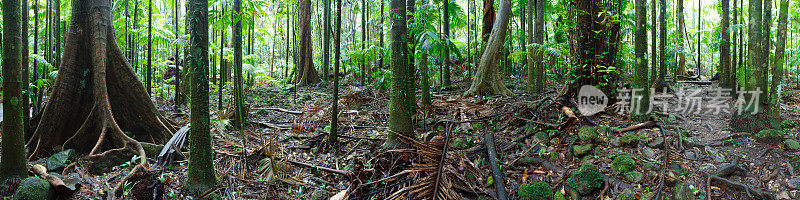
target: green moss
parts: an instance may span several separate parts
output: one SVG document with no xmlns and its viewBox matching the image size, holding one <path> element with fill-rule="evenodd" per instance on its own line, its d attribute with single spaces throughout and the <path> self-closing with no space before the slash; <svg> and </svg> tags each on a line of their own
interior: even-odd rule
<svg viewBox="0 0 800 200">
<path fill-rule="evenodd" d="M 574 145 L 573 148 L 573 154 L 576 156 L 582 156 L 588 154 L 592 149 L 593 145 L 592 144 L 589 144 L 585 145 Z"/>
<path fill-rule="evenodd" d="M 580 129 L 579 128 L 578 135 L 579 137 L 583 142 L 590 143 L 597 141 L 599 139 L 598 132 L 598 128 L 596 127 L 584 127 Z"/>
<path fill-rule="evenodd" d="M 622 154 L 617 156 L 616 156 L 612 163 L 612 169 L 616 172 L 622 174 L 627 172 L 631 170 L 635 167 L 635 161 L 627 154 Z"/>
<path fill-rule="evenodd" d="M 43 200 L 54 199 L 56 198 L 55 191 L 46 180 L 36 177 L 30 177 L 23 180 L 20 185 L 17 191 L 14 193 L 13 198 L 15 200 Z"/>
<path fill-rule="evenodd" d="M 457 138 L 453 138 L 453 141 L 452 139 L 451 144 L 454 148 L 459 149 L 466 149 L 468 146 L 469 142 L 466 138 L 460 137 L 455 137 Z"/>
<path fill-rule="evenodd" d="M 590 164 L 584 164 L 567 179 L 567 184 L 574 189 L 581 195 L 587 195 L 599 189 L 603 186 L 604 182 L 604 177 L 600 173 L 596 165 Z"/>
<path fill-rule="evenodd" d="M 640 141 L 640 137 L 637 135 L 631 133 L 627 133 L 622 137 L 620 139 L 620 144 L 624 146 L 637 146 Z"/>
<path fill-rule="evenodd" d="M 534 183 L 520 185 L 518 189 L 518 194 L 522 200 L 549 200 L 553 198 L 553 191 L 547 183 L 543 182 L 532 182 Z"/>
<path fill-rule="evenodd" d="M 756 136 L 759 141 L 765 142 L 769 142 L 774 143 L 781 142 L 783 141 L 785 137 L 783 132 L 779 130 L 771 129 L 766 129 L 768 130 L 764 130 L 757 132 Z"/>
<path fill-rule="evenodd" d="M 546 146 L 550 139 L 550 138 L 548 133 L 544 132 L 538 132 L 538 133 L 534 135 L 534 139 L 538 140 L 545 144 Z"/>
<path fill-rule="evenodd" d="M 642 180 L 643 174 L 640 172 L 635 171 L 632 171 L 625 173 L 625 179 L 630 182 L 635 183 L 641 182 Z"/>
<path fill-rule="evenodd" d="M 793 139 L 789 139 L 784 141 L 784 146 L 785 146 L 787 150 L 792 151 L 800 151 L 800 143 L 797 141 Z"/>
<path fill-rule="evenodd" d="M 566 200 L 566 199 L 563 194 L 562 194 L 559 192 L 555 192 L 553 199 L 554 200 Z"/>
</svg>

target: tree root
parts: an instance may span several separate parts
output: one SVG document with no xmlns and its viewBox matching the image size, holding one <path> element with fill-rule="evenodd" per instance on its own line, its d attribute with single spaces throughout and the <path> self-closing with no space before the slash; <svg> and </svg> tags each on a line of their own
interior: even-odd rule
<svg viewBox="0 0 800 200">
<path fill-rule="evenodd" d="M 744 184 L 729 180 L 728 179 L 713 175 L 707 174 L 707 175 L 709 183 L 709 186 L 711 181 L 716 181 L 725 185 L 726 186 L 733 188 L 739 189 L 745 191 L 749 198 L 752 199 L 772 199 L 771 195 L 765 192 L 760 191 L 753 188 Z"/>
</svg>

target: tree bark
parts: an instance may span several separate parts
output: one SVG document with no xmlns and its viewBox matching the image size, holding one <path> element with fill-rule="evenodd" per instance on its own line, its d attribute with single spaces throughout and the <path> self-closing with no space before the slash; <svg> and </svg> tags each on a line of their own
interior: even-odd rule
<svg viewBox="0 0 800 200">
<path fill-rule="evenodd" d="M 209 100 L 208 91 L 209 87 L 208 78 L 208 48 L 209 44 L 208 27 L 208 0 L 189 0 L 188 18 L 190 27 L 190 40 L 188 66 L 192 76 L 193 84 L 191 84 L 191 111 L 190 120 L 191 122 L 189 139 L 190 155 L 186 181 L 182 187 L 190 193 L 199 194 L 215 187 L 217 182 L 213 162 L 213 152 L 210 133 Z"/>
<path fill-rule="evenodd" d="M 324 80 L 329 80 L 328 74 L 329 74 L 330 63 L 331 33 L 331 0 L 323 0 L 323 27 L 324 31 L 323 42 L 322 75 Z"/>
<path fill-rule="evenodd" d="M 733 89 L 733 85 L 730 78 L 731 58 L 731 47 L 729 29 L 730 25 L 729 10 L 729 0 L 721 0 L 721 7 L 722 11 L 721 16 L 721 27 L 722 31 L 720 49 L 720 69 L 718 73 L 720 74 L 720 79 L 723 87 Z"/>
<path fill-rule="evenodd" d="M 667 16 L 666 7 L 667 9 L 666 0 L 660 0 L 660 19 L 659 23 L 660 29 L 659 35 L 660 40 L 659 47 L 659 69 L 658 78 L 653 81 L 663 81 L 667 75 L 666 70 L 666 54 L 667 32 L 667 25 L 666 20 Z"/>
<path fill-rule="evenodd" d="M 1 142 L 2 148 L 2 156 L 0 156 L 0 181 L 5 182 L 6 178 L 16 177 L 22 179 L 28 176 L 26 167 L 24 139 L 25 133 L 23 125 L 24 115 L 23 94 L 22 67 L 26 61 L 22 59 L 23 49 L 27 49 L 27 43 L 23 43 L 23 33 L 22 24 L 28 22 L 22 20 L 22 10 L 21 1 L 17 0 L 3 1 L 2 6 L 3 24 L 2 41 L 2 45 L 3 107 L 2 138 Z"/>
<path fill-rule="evenodd" d="M 545 75 L 546 71 L 544 68 L 545 65 L 544 60 L 544 53 L 540 49 L 544 42 L 545 33 L 544 20 L 545 15 L 544 14 L 545 7 L 544 6 L 544 0 L 535 0 L 535 10 L 536 14 L 535 18 L 534 37 L 534 42 L 537 46 L 533 48 L 540 48 L 538 50 L 534 49 L 534 61 L 535 69 L 534 92 L 544 92 Z"/>
<path fill-rule="evenodd" d="M 770 91 L 772 101 L 770 110 L 772 111 L 771 115 L 773 119 L 780 121 L 780 105 L 778 101 L 780 98 L 780 86 L 783 82 L 784 64 L 784 60 L 787 36 L 787 25 L 789 1 L 787 0 L 781 0 L 778 19 L 778 29 L 775 48 L 775 53 L 772 71 L 772 80 L 773 80 Z"/>
<path fill-rule="evenodd" d="M 116 36 L 111 23 L 110 1 L 106 0 L 73 0 L 73 15 L 68 34 L 62 64 L 53 86 L 53 91 L 42 113 L 32 119 L 28 130 L 33 131 L 27 145 L 30 150 L 30 158 L 40 158 L 67 149 L 73 149 L 82 154 L 89 155 L 84 159 L 91 173 L 101 173 L 127 161 L 134 155 L 140 155 L 140 165 L 146 164 L 146 156 L 140 144 L 134 138 L 160 143 L 166 142 L 175 130 L 174 123 L 160 115 L 153 104 L 145 88 L 125 58 L 116 41 Z M 90 70 L 88 75 L 83 73 Z"/>
<path fill-rule="evenodd" d="M 641 98 L 633 98 L 639 100 L 636 102 L 631 102 L 636 106 L 632 111 L 631 118 L 637 121 L 643 122 L 644 121 L 649 121 L 650 116 L 648 112 L 650 107 L 650 91 L 648 76 L 648 64 L 646 55 L 647 49 L 647 13 L 646 0 L 636 0 L 635 5 L 635 12 L 636 16 L 635 21 L 634 45 L 635 63 L 635 86 L 633 91 L 642 90 L 642 93 L 635 93 L 632 95 L 642 95 Z"/>
<path fill-rule="evenodd" d="M 676 4 L 677 10 L 676 15 L 677 25 L 678 49 L 678 65 L 675 74 L 676 77 L 680 75 L 686 75 L 686 70 L 685 65 L 686 67 L 685 44 L 685 31 L 686 27 L 685 23 L 684 0 L 677 0 L 677 6 Z"/>
<path fill-rule="evenodd" d="M 657 37 L 658 39 L 657 32 L 657 23 L 658 25 L 657 16 L 657 5 L 656 0 L 650 0 L 651 22 L 651 31 L 650 35 L 651 39 L 650 66 L 650 80 L 653 81 L 657 80 L 658 74 L 657 66 L 658 56 L 658 52 L 657 48 L 658 44 Z"/>
<path fill-rule="evenodd" d="M 406 15 L 405 0 L 391 0 L 391 10 L 392 14 L 390 14 L 392 26 L 391 33 L 391 59 L 392 81 L 390 93 L 390 110 L 389 125 L 390 133 L 384 145 L 385 148 L 391 149 L 407 145 L 398 139 L 398 135 L 413 137 L 414 132 L 412 120 L 413 108 L 415 103 L 414 84 L 412 71 L 408 66 L 408 51 Z"/>
<path fill-rule="evenodd" d="M 500 60 L 500 55 L 502 47 L 505 42 L 505 38 L 507 31 L 511 8 L 511 4 L 509 0 L 501 0 L 499 12 L 495 20 L 494 26 L 492 27 L 490 37 L 480 61 L 479 67 L 475 75 L 472 80 L 472 86 L 463 94 L 466 96 L 478 95 L 479 96 L 487 96 L 500 95 L 507 96 L 511 95 L 511 91 L 507 89 L 502 79 L 499 74 L 499 69 L 498 65 Z"/>
<path fill-rule="evenodd" d="M 481 55 L 482 55 L 488 43 L 490 33 L 492 32 L 492 28 L 494 27 L 495 15 L 496 15 L 494 5 L 494 0 L 483 0 L 483 8 L 482 31 L 482 36 L 481 36 L 483 43 L 484 47 L 482 48 Z"/>
<path fill-rule="evenodd" d="M 620 25 L 617 19 L 619 13 L 601 13 L 601 9 L 610 9 L 615 10 L 619 8 L 618 2 L 610 2 L 604 3 L 587 0 L 575 0 L 576 18 L 576 33 L 572 35 L 572 43 L 573 63 L 577 68 L 574 73 L 578 76 L 570 86 L 565 94 L 569 96 L 575 96 L 581 86 L 586 85 L 600 86 L 599 88 L 608 94 L 614 96 L 612 92 L 616 85 L 618 77 L 616 70 L 608 70 L 614 67 L 617 53 L 617 44 Z"/>
<path fill-rule="evenodd" d="M 339 112 L 338 110 L 339 88 L 339 73 L 341 58 L 341 36 L 342 4 L 341 0 L 336 0 L 336 15 L 335 24 L 336 28 L 334 40 L 334 69 L 332 80 L 333 78 L 333 91 L 331 107 L 331 119 L 330 124 L 331 126 L 330 131 L 325 141 L 326 144 L 330 146 L 336 146 L 338 143 L 338 116 Z"/>
<path fill-rule="evenodd" d="M 244 130 L 244 125 L 246 118 L 247 111 L 244 105 L 244 93 L 242 71 L 243 62 L 242 33 L 242 27 L 241 16 L 242 18 L 241 0 L 234 0 L 233 10 L 236 15 L 239 15 L 234 19 L 239 19 L 234 22 L 233 31 L 234 58 L 234 62 L 233 66 L 234 70 L 234 119 L 233 123 L 236 130 Z"/>
<path fill-rule="evenodd" d="M 451 87 L 450 62 L 450 52 L 451 54 L 450 48 L 445 48 L 444 52 L 445 52 L 444 60 L 442 68 L 442 85 L 443 89 L 448 89 Z M 449 4 L 450 6 L 449 0 L 443 0 L 443 31 L 445 40 L 450 40 L 450 21 Z"/>
<path fill-rule="evenodd" d="M 298 11 L 299 29 L 299 46 L 298 48 L 300 52 L 298 56 L 298 64 L 295 69 L 294 83 L 300 86 L 317 83 L 321 80 L 313 64 L 313 42 L 311 38 L 311 0 L 300 0 L 298 5 L 299 7 Z"/>
</svg>

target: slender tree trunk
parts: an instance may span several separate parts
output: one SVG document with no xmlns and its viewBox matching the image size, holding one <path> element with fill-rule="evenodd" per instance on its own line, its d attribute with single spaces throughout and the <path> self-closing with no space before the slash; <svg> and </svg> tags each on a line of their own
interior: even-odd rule
<svg viewBox="0 0 800 200">
<path fill-rule="evenodd" d="M 227 74 L 226 63 L 224 56 L 225 40 L 226 36 L 225 31 L 227 28 L 226 26 L 222 26 L 221 30 L 219 47 L 220 49 L 219 53 L 220 59 L 219 58 L 220 74 L 220 79 L 218 87 L 218 110 L 224 110 L 225 108 L 223 101 L 223 90 L 226 86 L 228 72 Z M 222 10 L 221 15 L 225 15 L 226 8 L 225 4 L 222 4 Z"/>
<path fill-rule="evenodd" d="M 27 23 L 27 21 L 22 21 L 23 16 L 22 11 L 21 1 L 17 0 L 8 0 L 2 2 L 3 27 L 2 48 L 3 103 L 2 144 L 2 157 L 0 157 L 0 181 L 5 182 L 6 178 L 16 178 L 23 179 L 28 176 L 26 166 L 24 137 L 25 131 L 23 122 L 24 118 L 24 110 L 25 106 L 21 104 L 20 99 L 24 98 L 23 91 L 22 68 L 26 61 L 22 60 L 23 49 L 27 47 L 27 43 L 23 43 L 23 23 Z"/>
<path fill-rule="evenodd" d="M 525 23 L 529 26 L 527 36 L 527 44 L 528 42 L 526 61 L 527 59 L 527 74 L 528 92 L 537 92 L 540 90 L 536 86 L 536 76 L 539 72 L 536 71 L 537 67 L 535 64 L 535 55 L 536 50 L 533 44 L 535 44 L 534 31 L 536 27 L 534 22 L 535 17 L 534 13 L 538 14 L 538 10 L 534 10 L 534 2 L 537 0 L 528 0 L 527 5 L 528 11 L 528 21 Z"/>
<path fill-rule="evenodd" d="M 730 32 L 732 37 L 731 42 L 731 46 L 730 50 L 732 51 L 731 56 L 731 61 L 729 65 L 729 69 L 727 71 L 729 87 L 732 88 L 731 93 L 730 92 L 732 98 L 736 94 L 735 92 L 737 88 L 737 72 L 739 65 L 738 66 L 739 55 L 738 46 L 742 45 L 740 44 L 738 38 L 738 29 L 734 30 L 729 27 Z M 737 0 L 733 0 L 733 5 L 729 7 L 730 13 L 732 10 L 732 19 L 731 17 L 732 26 L 739 25 L 738 18 Z"/>
<path fill-rule="evenodd" d="M 451 88 L 451 78 L 450 71 L 451 73 L 450 66 L 450 48 L 446 48 L 444 52 L 445 54 L 443 63 L 442 78 L 442 85 L 443 89 L 447 89 Z M 450 0 L 443 0 L 443 27 L 444 37 L 446 40 L 450 40 L 450 17 L 449 10 Z M 411 63 L 413 64 L 413 60 Z"/>
<path fill-rule="evenodd" d="M 39 54 L 39 36 L 38 32 L 39 28 L 39 20 L 38 16 L 39 12 L 39 0 L 34 0 L 34 30 L 33 28 L 34 36 L 34 42 L 33 46 L 34 50 L 33 54 Z M 41 96 L 41 92 L 42 88 L 37 87 L 33 89 L 32 93 L 34 93 L 37 100 L 35 102 L 32 115 L 38 114 L 40 106 L 39 96 Z M 35 81 L 39 79 L 40 75 L 37 60 L 34 59 L 33 64 L 33 80 Z"/>
<path fill-rule="evenodd" d="M 761 45 L 761 52 L 762 50 L 760 61 L 761 67 L 760 67 L 762 78 L 758 80 L 759 82 L 759 86 L 763 92 L 761 94 L 759 99 L 760 99 L 763 105 L 770 105 L 771 100 L 770 99 L 771 95 L 769 89 L 770 84 L 769 77 L 770 66 L 771 58 L 770 60 L 771 42 L 771 28 L 772 20 L 771 16 L 772 10 L 772 0 L 764 0 L 763 5 L 763 9 L 762 26 L 763 28 L 760 39 Z"/>
<path fill-rule="evenodd" d="M 686 72 L 685 65 L 686 67 L 685 44 L 685 34 L 686 27 L 685 23 L 684 0 L 677 0 L 677 6 L 676 4 L 677 10 L 676 16 L 677 24 L 677 30 L 678 58 L 678 64 L 677 68 L 675 72 L 675 76 L 685 76 Z"/>
<path fill-rule="evenodd" d="M 662 81 L 667 76 L 666 71 L 666 49 L 667 35 L 666 28 L 667 24 L 666 22 L 667 14 L 666 10 L 667 6 L 666 4 L 666 0 L 660 0 L 660 19 L 659 23 L 660 29 L 659 35 L 660 33 L 659 54 L 659 66 L 658 81 Z"/>
<path fill-rule="evenodd" d="M 21 7 L 21 35 L 22 43 L 20 55 L 21 63 L 22 90 L 23 90 L 22 98 L 23 120 L 23 124 L 28 124 L 30 120 L 30 94 L 29 63 L 29 47 L 28 34 L 29 28 L 28 24 L 29 20 L 29 13 L 28 0 L 22 0 Z"/>
<path fill-rule="evenodd" d="M 174 66 L 178 73 L 175 77 L 175 87 L 174 106 L 173 110 L 179 110 L 182 103 L 181 96 L 182 96 L 180 88 L 181 80 L 181 71 L 180 67 L 182 63 L 180 57 L 179 53 L 180 45 L 176 42 L 174 47 Z M 174 0 L 174 17 L 173 15 L 174 20 L 173 24 L 174 28 L 175 38 L 176 41 L 180 38 L 179 25 L 179 0 Z M 126 33 L 127 35 L 127 30 Z"/>
<path fill-rule="evenodd" d="M 540 48 L 544 43 L 544 38 L 546 34 L 544 26 L 544 8 L 544 0 L 536 0 L 536 5 L 535 12 L 536 12 L 534 32 L 534 43 L 538 46 L 534 48 Z M 544 56 L 543 51 L 534 49 L 535 61 L 535 77 L 534 92 L 544 92 L 545 75 L 546 71 L 544 67 Z"/>
<path fill-rule="evenodd" d="M 189 0 L 188 17 L 190 24 L 190 40 L 188 64 L 192 76 L 193 84 L 191 84 L 191 112 L 190 119 L 191 123 L 189 139 L 190 155 L 186 182 L 183 187 L 191 193 L 199 194 L 215 187 L 217 182 L 213 162 L 213 151 L 211 147 L 209 105 L 209 100 L 208 91 L 209 87 L 208 80 L 208 48 L 209 44 L 208 27 L 208 4 L 207 0 Z"/>
<path fill-rule="evenodd" d="M 234 0 L 233 11 L 240 16 L 233 19 L 239 19 L 234 22 L 233 33 L 234 59 L 234 95 L 234 127 L 238 130 L 244 130 L 245 118 L 247 112 L 244 105 L 244 96 L 242 74 L 242 67 L 243 63 L 242 56 L 242 38 L 241 7 L 241 0 Z"/>
<path fill-rule="evenodd" d="M 526 45 L 527 41 L 526 33 L 527 25 L 527 5 L 528 0 L 520 0 L 518 1 L 519 9 L 520 22 L 519 25 L 519 32 L 518 36 L 519 40 L 519 51 L 527 51 Z M 521 58 L 521 66 L 523 66 L 527 65 L 527 61 L 528 59 L 526 55 L 525 57 Z M 530 11 L 533 12 L 533 10 Z"/>
<path fill-rule="evenodd" d="M 635 19 L 634 47 L 635 61 L 635 86 L 633 90 L 635 96 L 641 95 L 642 98 L 635 98 L 638 102 L 631 102 L 635 104 L 632 110 L 631 118 L 638 121 L 646 121 L 650 119 L 649 113 L 650 103 L 649 99 L 650 91 L 648 76 L 648 64 L 646 55 L 647 49 L 647 19 L 646 12 L 647 14 L 646 0 L 636 0 L 635 5 L 636 18 Z"/>
<path fill-rule="evenodd" d="M 657 25 L 658 24 L 657 17 L 657 0 L 650 0 L 651 22 L 651 30 L 650 35 L 651 39 L 650 66 L 650 81 L 656 81 L 658 77 L 658 70 L 657 66 L 658 58 L 658 54 L 657 45 L 658 47 L 657 38 L 658 38 L 657 31 L 658 30 Z"/>
<path fill-rule="evenodd" d="M 324 80 L 330 80 L 328 76 L 329 75 L 330 61 L 331 25 L 331 0 L 323 0 L 323 23 L 324 23 L 323 27 L 324 31 L 323 42 L 323 46 L 322 75 Z"/>
<path fill-rule="evenodd" d="M 783 81 L 785 48 L 787 37 L 787 25 L 789 1 L 787 0 L 782 0 L 779 9 L 777 38 L 776 39 L 774 63 L 772 70 L 772 82 L 770 92 L 772 96 L 771 109 L 771 117 L 780 121 L 780 105 L 779 101 L 780 97 L 780 86 Z"/>
<path fill-rule="evenodd" d="M 501 0 L 499 11 L 497 14 L 494 25 L 491 30 L 488 42 L 482 56 L 478 70 L 473 78 L 471 87 L 465 92 L 465 96 L 477 95 L 480 96 L 491 96 L 499 94 L 505 96 L 511 95 L 510 89 L 508 90 L 499 74 L 498 64 L 501 58 L 500 57 L 502 47 L 505 42 L 505 38 L 508 28 L 509 19 L 511 10 L 511 4 L 509 0 Z"/>
<path fill-rule="evenodd" d="M 384 17 L 385 9 L 384 10 L 385 4 L 385 0 L 378 0 L 381 2 L 380 7 L 380 12 L 379 33 L 379 40 L 380 54 L 379 61 L 379 66 L 380 68 L 384 68 L 384 31 L 385 21 Z"/>
<path fill-rule="evenodd" d="M 733 84 L 731 82 L 729 74 L 731 66 L 731 49 L 729 29 L 730 25 L 729 10 L 729 0 L 721 0 L 721 7 L 722 11 L 721 16 L 721 29 L 722 37 L 721 35 L 720 56 L 720 65 L 719 76 L 723 87 L 732 89 Z"/>
<path fill-rule="evenodd" d="M 147 93 L 152 95 L 152 39 L 152 25 L 153 27 L 152 18 L 152 0 L 148 0 L 148 43 L 147 52 L 146 83 Z"/>
<path fill-rule="evenodd" d="M 405 0 L 391 0 L 391 14 L 390 14 L 392 26 L 391 31 L 391 60 L 392 81 L 390 95 L 389 135 L 384 145 L 385 148 L 391 149 L 406 145 L 402 141 L 398 139 L 398 135 L 413 137 L 414 133 L 412 118 L 415 101 L 412 70 L 408 66 L 408 43 L 406 14 Z"/>
<path fill-rule="evenodd" d="M 339 87 L 339 79 L 341 78 L 339 75 L 339 71 L 341 59 L 341 37 L 342 33 L 341 29 L 342 11 L 342 0 L 336 0 L 336 15 L 335 24 L 336 28 L 334 40 L 334 70 L 332 80 L 333 78 L 333 94 L 331 106 L 331 114 L 330 131 L 326 139 L 326 143 L 329 145 L 334 146 L 338 144 L 338 116 L 339 112 L 338 109 Z"/>
<path fill-rule="evenodd" d="M 430 90 L 430 86 L 429 79 L 430 81 L 429 73 L 428 58 L 428 54 L 423 52 L 420 60 L 420 64 L 422 76 L 421 84 L 422 100 L 422 104 L 427 107 L 431 107 L 432 105 L 432 99 Z"/>
<path fill-rule="evenodd" d="M 702 16 L 700 15 L 702 10 L 702 5 L 701 1 L 698 1 L 698 9 L 697 16 L 698 20 L 697 21 L 698 26 L 697 29 L 697 39 L 696 37 L 697 45 L 696 43 L 697 47 L 696 49 L 697 53 L 696 61 L 697 71 L 697 75 L 696 75 L 699 79 L 702 74 L 702 62 L 701 64 L 702 54 L 700 53 L 701 45 L 701 40 L 700 40 L 702 33 Z"/>
</svg>

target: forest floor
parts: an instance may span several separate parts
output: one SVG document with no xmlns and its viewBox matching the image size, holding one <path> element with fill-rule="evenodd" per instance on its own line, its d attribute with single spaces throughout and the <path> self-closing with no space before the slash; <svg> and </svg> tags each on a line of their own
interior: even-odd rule
<svg viewBox="0 0 800 200">
<path fill-rule="evenodd" d="M 461 97 L 465 87 L 435 92 L 433 107 L 421 108 L 421 114 L 415 119 L 419 137 L 407 140 L 416 150 L 383 150 L 381 146 L 388 133 L 389 103 L 388 94 L 369 87 L 345 86 L 341 88 L 340 108 L 341 144 L 335 148 L 319 149 L 330 118 L 330 85 L 320 85 L 287 90 L 280 87 L 255 86 L 248 91 L 246 99 L 250 109 L 246 129 L 242 132 L 226 128 L 229 120 L 217 119 L 223 112 L 212 114 L 216 173 L 220 183 L 218 188 L 205 194 L 200 198 L 259 199 L 326 199 L 349 190 L 349 199 L 380 199 L 403 196 L 402 190 L 421 194 L 436 191 L 451 199 L 454 194 L 469 199 L 490 199 L 496 196 L 492 172 L 485 148 L 485 134 L 494 134 L 498 157 L 510 199 L 520 199 L 516 189 L 522 184 L 537 181 L 547 182 L 558 193 L 569 194 L 568 177 L 584 163 L 595 164 L 606 179 L 605 186 L 584 199 L 612 199 L 624 192 L 634 193 L 637 199 L 651 199 L 656 193 L 678 199 L 687 193 L 695 199 L 705 199 L 709 189 L 714 199 L 752 199 L 745 187 L 766 192 L 777 199 L 800 199 L 800 179 L 793 179 L 800 164 L 798 154 L 785 146 L 756 141 L 754 134 L 731 132 L 728 124 L 731 114 L 689 114 L 660 112 L 658 119 L 664 130 L 649 128 L 628 132 L 639 137 L 641 142 L 629 143 L 624 133 L 609 132 L 601 135 L 596 142 L 586 141 L 578 137 L 579 130 L 596 124 L 610 127 L 615 130 L 637 124 L 624 115 L 612 114 L 611 108 L 594 116 L 583 118 L 575 126 L 563 125 L 566 117 L 559 106 L 555 90 L 561 86 L 552 86 L 550 91 L 537 96 L 526 95 L 523 88 L 514 88 L 525 84 L 508 84 L 517 95 L 510 97 Z M 187 161 L 176 161 L 147 177 L 129 181 L 124 199 L 137 199 L 143 193 L 162 195 L 167 198 L 187 199 L 187 195 L 179 190 L 185 176 Z M 74 196 L 79 199 L 101 199 L 128 172 L 131 165 L 122 165 L 103 175 L 84 175 L 83 188 Z M 800 110 L 800 88 L 784 88 L 781 115 L 787 122 L 784 129 L 789 139 L 797 139 Z M 641 173 L 641 177 L 613 172 L 612 167 L 613 158 L 626 153 L 636 162 L 632 171 Z M 177 112 L 162 105 L 165 114 L 181 124 L 188 123 L 188 106 Z M 133 186 L 147 179 L 158 180 L 165 188 L 157 192 Z M 714 174 L 722 169 L 734 171 L 724 174 L 724 181 L 709 181 L 707 174 Z M 672 88 L 679 87 L 713 89 L 718 86 L 714 85 L 672 84 Z M 577 155 L 574 147 L 594 143 L 588 153 Z M 549 128 L 562 126 L 564 130 L 538 131 Z M 668 158 L 666 170 L 662 171 L 664 156 Z M 527 135 L 536 135 L 511 143 L 516 139 Z M 438 170 L 443 176 L 430 179 Z M 212 109 L 217 108 L 217 100 L 212 100 Z M 441 148 L 449 152 L 442 157 Z M 673 97 L 668 102 L 679 102 Z M 468 85 L 464 82 L 453 85 Z M 413 194 L 404 194 L 413 199 Z"/>
</svg>

